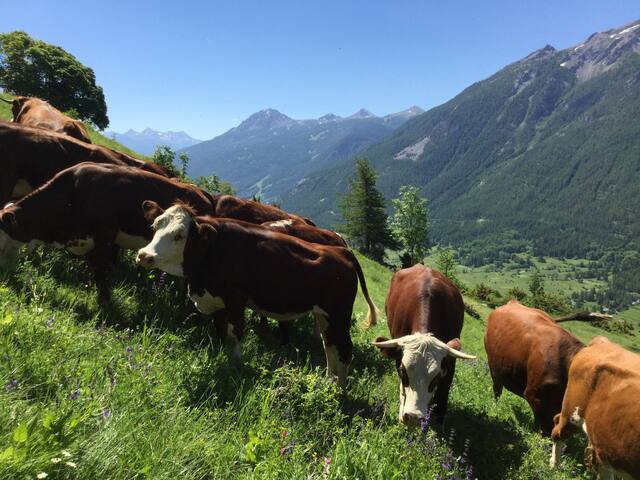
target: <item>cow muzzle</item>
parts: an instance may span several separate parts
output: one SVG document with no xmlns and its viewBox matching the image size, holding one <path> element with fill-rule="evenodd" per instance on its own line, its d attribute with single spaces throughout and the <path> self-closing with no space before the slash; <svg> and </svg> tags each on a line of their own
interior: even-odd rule
<svg viewBox="0 0 640 480">
<path fill-rule="evenodd" d="M 156 255 L 148 253 L 141 249 L 136 256 L 136 263 L 146 268 L 151 268 L 155 265 L 156 261 Z"/>
</svg>

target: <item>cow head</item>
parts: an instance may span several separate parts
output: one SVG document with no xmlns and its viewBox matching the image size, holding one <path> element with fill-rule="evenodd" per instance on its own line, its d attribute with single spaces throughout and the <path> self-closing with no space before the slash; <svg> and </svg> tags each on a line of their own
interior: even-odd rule
<svg viewBox="0 0 640 480">
<path fill-rule="evenodd" d="M 441 377 L 446 374 L 446 359 L 450 357 L 468 359 L 473 359 L 477 357 L 460 352 L 461 345 L 459 340 L 455 339 L 445 343 L 429 333 L 417 333 L 390 340 L 380 336 L 372 343 L 381 350 L 383 355 L 395 360 L 400 378 L 400 398 L 399 421 L 409 425 L 417 425 L 421 418 L 426 417 L 438 383 Z"/>
<path fill-rule="evenodd" d="M 194 251 L 201 243 L 206 243 L 215 230 L 211 225 L 198 225 L 193 218 L 194 212 L 185 205 L 174 205 L 165 211 L 157 203 L 147 200 L 142 205 L 145 217 L 151 224 L 154 231 L 153 237 L 150 243 L 138 251 L 136 263 L 148 268 L 157 268 L 177 276 L 185 276 L 184 267 L 185 253 L 188 244 Z"/>
</svg>

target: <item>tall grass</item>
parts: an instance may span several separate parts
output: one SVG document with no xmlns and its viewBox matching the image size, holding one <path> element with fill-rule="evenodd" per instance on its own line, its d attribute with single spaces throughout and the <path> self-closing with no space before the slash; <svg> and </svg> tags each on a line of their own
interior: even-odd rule
<svg viewBox="0 0 640 480">
<path fill-rule="evenodd" d="M 552 479 L 585 478 L 580 441 L 571 446 L 558 472 L 547 469 L 550 442 L 534 432 L 531 412 L 524 401 L 506 392 L 498 402 L 494 400 L 482 346 L 483 322 L 467 317 L 462 339 L 464 349 L 481 357 L 473 362 L 458 362 L 448 415 L 443 426 L 433 425 L 412 432 L 397 423 L 398 381 L 393 365 L 369 344 L 375 336 L 387 333 L 384 319 L 371 331 L 361 329 L 366 307 L 360 297 L 356 304 L 352 333 L 356 349 L 349 386 L 344 393 L 325 377 L 323 348 L 313 335 L 310 321 L 295 324 L 290 347 L 280 346 L 275 323 L 267 326 L 250 318 L 243 348 L 245 363 L 240 368 L 229 361 L 225 347 L 214 334 L 207 320 L 195 313 L 180 285 L 171 279 L 133 267 L 125 256 L 114 275 L 115 289 L 113 307 L 104 311 L 98 309 L 94 289 L 83 263 L 63 253 L 37 251 L 0 277 L 0 479 L 35 479 L 39 473 L 62 479 L 356 478 L 369 479 L 413 478 Z M 391 272 L 360 257 L 371 294 L 381 311 Z M 487 309 L 478 304 L 477 308 L 486 316 Z"/>
</svg>

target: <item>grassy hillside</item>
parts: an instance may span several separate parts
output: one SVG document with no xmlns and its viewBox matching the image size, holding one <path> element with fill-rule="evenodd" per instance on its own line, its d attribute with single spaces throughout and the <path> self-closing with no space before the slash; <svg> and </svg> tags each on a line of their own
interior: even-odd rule
<svg viewBox="0 0 640 480">
<path fill-rule="evenodd" d="M 508 393 L 494 401 L 482 343 L 483 322 L 466 316 L 462 339 L 465 350 L 479 356 L 478 360 L 458 363 L 448 416 L 444 428 L 425 433 L 411 432 L 397 423 L 398 396 L 397 375 L 391 362 L 383 359 L 370 343 L 375 336 L 387 334 L 384 319 L 370 332 L 360 328 L 366 312 L 362 297 L 358 295 L 352 332 L 356 353 L 348 390 L 342 394 L 324 376 L 321 342 L 313 338 L 311 322 L 298 322 L 293 329 L 291 347 L 279 347 L 275 325 L 266 330 L 258 321 L 251 320 L 244 345 L 245 363 L 240 369 L 232 365 L 215 335 L 170 279 L 132 267 L 130 257 L 117 270 L 114 308 L 105 312 L 98 310 L 86 267 L 66 254 L 37 251 L 17 265 L 15 271 L 0 274 L 0 456 L 0 479 L 34 478 L 43 471 L 51 478 L 82 479 L 181 478 L 360 478 L 375 479 L 408 478 L 553 479 L 586 478 L 582 464 L 582 440 L 572 443 L 560 470 L 552 473 L 547 467 L 550 442 L 533 432 L 533 420 L 526 402 Z M 382 311 L 391 274 L 389 270 L 360 257 L 371 294 Z M 568 325 L 586 340 L 599 331 Z M 469 300 L 485 319 L 490 310 L 477 301 Z"/>
<path fill-rule="evenodd" d="M 141 159 L 146 159 L 148 158 L 101 134 L 90 126 L 85 124 L 92 142 L 97 145 L 101 145 L 115 150 L 120 151 Z M 11 121 L 12 118 L 11 105 L 4 102 L 0 102 L 0 120 Z M 0 98 L 11 100 L 14 96 L 4 93 L 0 93 Z"/>
</svg>

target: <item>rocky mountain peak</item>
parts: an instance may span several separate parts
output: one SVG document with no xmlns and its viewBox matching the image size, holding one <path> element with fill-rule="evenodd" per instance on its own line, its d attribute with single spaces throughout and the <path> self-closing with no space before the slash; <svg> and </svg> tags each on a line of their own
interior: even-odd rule
<svg viewBox="0 0 640 480">
<path fill-rule="evenodd" d="M 237 128 L 241 130 L 246 130 L 260 128 L 268 128 L 266 129 L 277 127 L 294 121 L 291 118 L 275 109 L 265 109 L 253 114 L 241 123 Z"/>
</svg>

